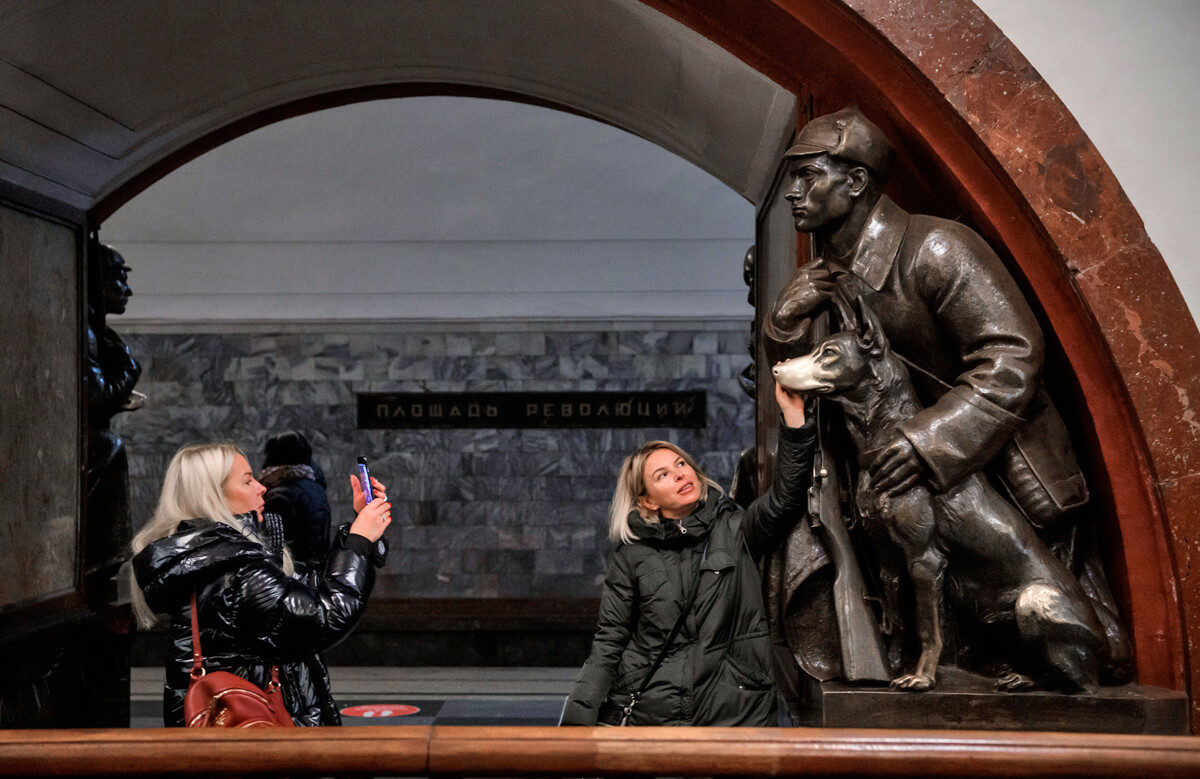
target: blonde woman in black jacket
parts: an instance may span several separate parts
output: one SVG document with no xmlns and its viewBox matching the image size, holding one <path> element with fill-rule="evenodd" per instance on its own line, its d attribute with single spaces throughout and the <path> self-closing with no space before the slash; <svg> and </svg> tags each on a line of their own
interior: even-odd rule
<svg viewBox="0 0 1200 779">
<path fill-rule="evenodd" d="M 628 725 L 667 725 L 773 726 L 777 724 L 776 689 L 773 677 L 771 645 L 762 598 L 758 563 L 805 512 L 816 426 L 805 418 L 803 398 L 776 386 L 776 398 L 783 413 L 774 477 L 769 491 L 744 510 L 724 495 L 716 484 L 697 469 L 693 459 L 669 441 L 650 441 L 625 460 L 619 476 L 610 519 L 610 535 L 618 545 L 606 574 L 597 629 L 590 654 L 567 701 L 561 722 L 565 725 L 617 724 L 649 675 L 643 694 L 628 712 Z M 695 577 L 700 577 L 691 609 L 656 671 L 649 673 L 686 604 Z"/>
<path fill-rule="evenodd" d="M 327 671 L 319 653 L 349 635 L 362 613 L 374 582 L 374 573 L 387 551 L 381 535 L 392 520 L 383 485 L 373 480 L 376 499 L 367 504 L 357 480 L 353 478 L 356 519 L 341 531 L 321 569 L 298 577 L 275 518 L 262 516 L 264 488 L 254 477 L 245 455 L 232 445 L 213 444 L 181 448 L 169 465 L 155 516 L 133 539 L 133 604 L 140 626 L 153 626 L 156 612 L 170 615 L 169 644 L 165 659 L 164 723 L 169 726 L 183 725 L 183 699 L 187 690 L 191 663 L 190 599 L 195 592 L 206 670 L 227 670 L 265 688 L 273 665 L 279 665 L 284 703 L 296 725 L 337 725 L 341 720 L 331 694 Z"/>
</svg>

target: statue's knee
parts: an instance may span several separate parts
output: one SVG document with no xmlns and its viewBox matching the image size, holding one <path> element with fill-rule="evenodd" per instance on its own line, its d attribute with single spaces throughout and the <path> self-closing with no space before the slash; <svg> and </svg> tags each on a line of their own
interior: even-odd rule
<svg viewBox="0 0 1200 779">
<path fill-rule="evenodd" d="M 1058 634 L 1064 630 L 1068 632 L 1061 635 L 1092 634 L 1091 620 L 1080 609 L 1089 608 L 1087 604 L 1079 604 L 1060 588 L 1049 583 L 1035 583 L 1027 586 L 1022 590 L 1017 599 L 1015 609 L 1016 620 L 1021 633 L 1027 636 L 1044 633 L 1049 628 Z"/>
<path fill-rule="evenodd" d="M 1059 588 L 1043 583 L 1035 583 L 1025 587 L 1018 596 L 1015 607 L 1016 620 L 1022 633 L 1029 634 L 1030 630 L 1044 623 L 1069 621 L 1069 609 L 1065 609 L 1064 596 Z"/>
</svg>

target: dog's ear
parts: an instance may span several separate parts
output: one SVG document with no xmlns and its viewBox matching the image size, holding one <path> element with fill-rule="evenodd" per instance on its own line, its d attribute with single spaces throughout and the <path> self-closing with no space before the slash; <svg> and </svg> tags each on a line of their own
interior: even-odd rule
<svg viewBox="0 0 1200 779">
<path fill-rule="evenodd" d="M 886 336 L 877 317 L 860 295 L 855 298 L 855 307 L 859 323 L 857 331 L 857 339 L 860 346 L 865 352 L 874 357 L 882 353 L 887 345 Z"/>
</svg>

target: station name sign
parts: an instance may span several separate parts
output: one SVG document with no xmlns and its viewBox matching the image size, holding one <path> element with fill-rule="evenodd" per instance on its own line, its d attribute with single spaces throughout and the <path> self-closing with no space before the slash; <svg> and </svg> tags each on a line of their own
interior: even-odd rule
<svg viewBox="0 0 1200 779">
<path fill-rule="evenodd" d="M 358 428 L 365 429 L 494 428 L 626 428 L 649 427 L 700 428 L 706 427 L 706 393 L 702 391 L 669 391 L 595 392 L 361 393 L 357 394 Z"/>
</svg>

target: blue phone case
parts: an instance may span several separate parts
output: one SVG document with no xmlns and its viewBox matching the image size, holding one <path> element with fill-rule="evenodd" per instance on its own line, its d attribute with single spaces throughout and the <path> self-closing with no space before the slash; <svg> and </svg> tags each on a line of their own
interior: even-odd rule
<svg viewBox="0 0 1200 779">
<path fill-rule="evenodd" d="M 359 457 L 357 463 L 359 478 L 366 501 L 369 503 L 373 500 L 373 493 L 371 486 L 366 457 Z"/>
</svg>

